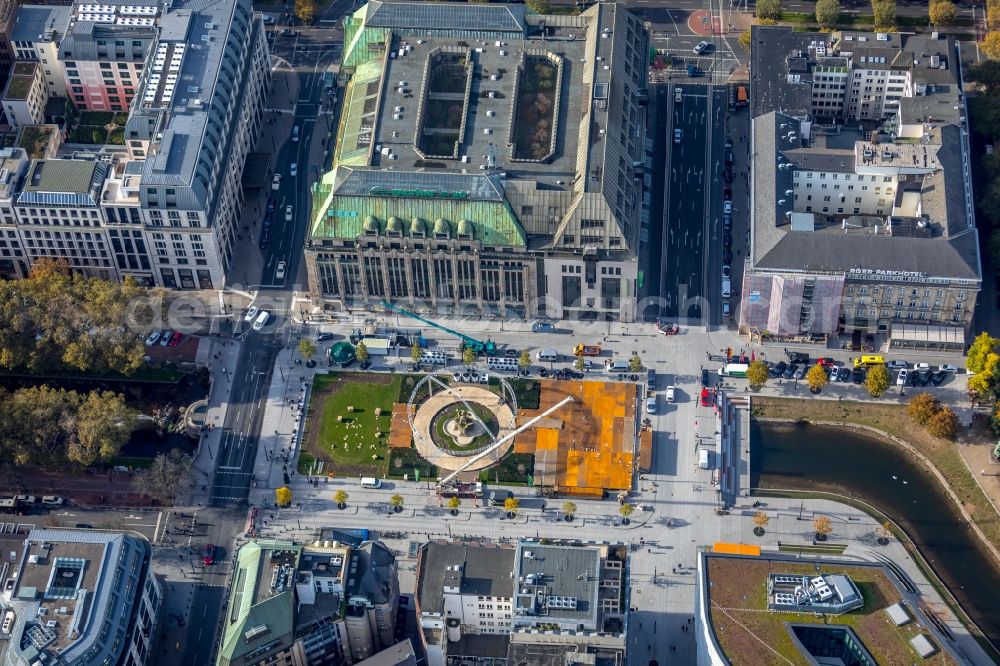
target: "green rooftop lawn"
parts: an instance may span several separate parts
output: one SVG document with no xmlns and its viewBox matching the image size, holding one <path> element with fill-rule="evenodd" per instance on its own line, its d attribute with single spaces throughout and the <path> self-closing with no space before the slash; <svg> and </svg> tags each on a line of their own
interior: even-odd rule
<svg viewBox="0 0 1000 666">
<path fill-rule="evenodd" d="M 840 625 L 849 626 L 879 664 L 905 664 L 918 663 L 931 665 L 953 663 L 941 651 L 927 659 L 921 659 L 908 643 L 910 639 L 921 632 L 916 621 L 896 628 L 882 610 L 902 599 L 899 593 L 880 568 L 838 564 L 820 565 L 749 558 L 712 557 L 709 561 L 711 619 L 718 643 L 733 665 L 769 666 L 808 665 L 811 661 L 796 646 L 786 625 L 790 623 Z M 864 598 L 864 606 L 850 613 L 818 617 L 811 613 L 772 612 L 767 610 L 767 577 L 770 572 L 791 574 L 842 573 L 851 577 Z M 913 610 L 907 606 L 908 611 L 913 617 Z"/>
<path fill-rule="evenodd" d="M 313 383 L 303 455 L 300 462 L 314 459 L 326 462 L 326 470 L 352 475 L 362 472 L 371 472 L 374 466 L 384 470 L 392 409 L 400 391 L 401 376 L 382 374 L 332 373 L 327 375 L 317 375 Z M 376 408 L 382 408 L 381 416 L 375 415 Z"/>
</svg>

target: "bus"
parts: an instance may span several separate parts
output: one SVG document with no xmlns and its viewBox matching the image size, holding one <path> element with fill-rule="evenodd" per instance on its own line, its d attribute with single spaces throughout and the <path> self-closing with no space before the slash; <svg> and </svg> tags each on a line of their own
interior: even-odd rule
<svg viewBox="0 0 1000 666">
<path fill-rule="evenodd" d="M 748 364 L 729 363 L 723 366 L 719 369 L 718 373 L 720 377 L 746 377 L 749 366 Z"/>
<path fill-rule="evenodd" d="M 885 360 L 883 356 L 875 355 L 863 355 L 854 359 L 854 368 L 866 368 L 881 365 L 885 365 Z"/>
</svg>

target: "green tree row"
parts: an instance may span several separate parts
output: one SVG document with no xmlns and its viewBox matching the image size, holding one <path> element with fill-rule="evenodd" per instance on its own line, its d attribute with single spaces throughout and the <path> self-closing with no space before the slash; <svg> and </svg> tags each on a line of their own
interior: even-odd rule
<svg viewBox="0 0 1000 666">
<path fill-rule="evenodd" d="M 896 0 L 871 0 L 872 13 L 876 30 L 883 32 L 891 32 L 896 30 Z M 946 26 L 953 23 L 956 15 L 956 8 L 953 0 L 930 0 L 928 7 L 928 20 L 935 26 Z M 815 0 L 815 19 L 820 26 L 827 29 L 837 24 L 840 18 L 841 8 L 839 0 Z M 757 0 L 755 10 L 756 19 L 760 24 L 772 25 L 782 20 L 784 16 L 781 0 Z M 988 17 L 990 10 L 990 3 L 1000 4 L 1000 0 L 988 0 Z M 1000 26 L 1000 18 L 995 22 Z M 999 15 L 999 11 L 993 10 Z"/>
<path fill-rule="evenodd" d="M 105 391 L 95 391 L 85 394 L 44 385 L 19 389 L 13 392 L 0 391 L 0 458 L 21 465 L 38 465 L 44 467 L 53 467 L 66 462 L 84 466 L 107 461 L 116 456 L 127 441 L 136 423 L 137 413 L 126 405 L 121 394 Z"/>
<path fill-rule="evenodd" d="M 143 316 L 136 308 L 147 307 L 143 298 L 149 292 L 129 279 L 122 284 L 75 274 L 63 263 L 43 261 L 36 263 L 30 275 L 22 280 L 0 282 L 0 369 L 41 373 L 69 368 L 86 372 L 114 372 L 127 375 L 137 370 L 143 363 L 144 345 L 139 333 L 125 325 L 130 317 Z"/>
</svg>

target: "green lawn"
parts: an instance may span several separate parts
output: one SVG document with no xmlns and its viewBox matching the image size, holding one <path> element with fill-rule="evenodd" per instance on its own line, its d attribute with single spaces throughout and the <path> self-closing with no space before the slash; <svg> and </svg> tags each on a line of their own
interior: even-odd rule
<svg viewBox="0 0 1000 666">
<path fill-rule="evenodd" d="M 310 406 L 308 442 L 311 455 L 321 459 L 328 459 L 338 466 L 384 466 L 393 403 L 399 394 L 401 378 L 397 376 L 379 375 L 362 375 L 350 373 L 336 373 L 328 375 L 319 375 L 315 378 Z M 381 408 L 382 414 L 376 418 L 376 408 Z"/>
</svg>

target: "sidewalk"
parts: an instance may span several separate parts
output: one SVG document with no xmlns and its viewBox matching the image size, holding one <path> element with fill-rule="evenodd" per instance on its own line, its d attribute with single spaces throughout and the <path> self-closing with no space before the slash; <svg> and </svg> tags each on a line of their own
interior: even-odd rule
<svg viewBox="0 0 1000 666">
<path fill-rule="evenodd" d="M 208 397 L 208 410 L 206 421 L 207 431 L 203 432 L 193 463 L 195 484 L 193 491 L 185 502 L 177 502 L 182 506 L 206 506 L 210 503 L 212 491 L 211 487 L 215 466 L 215 455 L 218 451 L 224 428 L 226 414 L 232 389 L 231 371 L 236 368 L 241 343 L 237 340 L 213 338 L 209 352 L 208 367 L 211 373 L 211 385 Z"/>
</svg>

